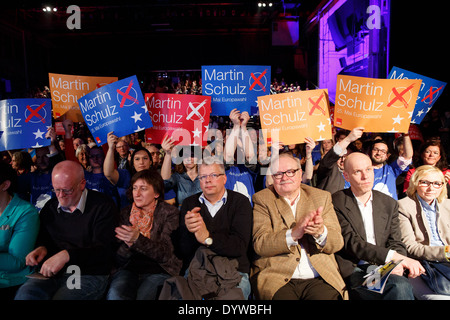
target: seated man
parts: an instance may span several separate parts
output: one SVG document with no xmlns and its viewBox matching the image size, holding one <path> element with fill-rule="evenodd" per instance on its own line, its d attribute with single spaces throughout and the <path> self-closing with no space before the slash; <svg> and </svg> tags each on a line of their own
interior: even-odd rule
<svg viewBox="0 0 450 320">
<path fill-rule="evenodd" d="M 238 259 L 238 270 L 242 277 L 238 286 L 242 290 L 244 297 L 248 297 L 251 291 L 248 276 L 250 269 L 250 262 L 248 256 L 249 247 L 251 239 L 252 217 L 252 209 L 247 197 L 237 192 L 225 189 L 226 177 L 223 162 L 210 162 L 204 159 L 202 164 L 198 166 L 200 185 L 202 192 L 191 196 L 184 200 L 180 211 L 180 251 L 183 256 L 184 267 L 187 267 L 194 256 L 198 247 L 204 245 L 220 256 Z"/>
<path fill-rule="evenodd" d="M 253 262 L 251 280 L 256 299 L 273 300 L 336 300 L 346 298 L 345 284 L 339 272 L 334 253 L 340 250 L 344 244 L 338 220 L 332 206 L 330 193 L 301 184 L 302 174 L 299 159 L 295 158 L 289 153 L 281 153 L 277 161 L 272 162 L 270 169 L 273 179 L 273 185 L 257 193 L 253 197 L 254 208 L 253 243 L 255 253 L 260 256 Z"/>
<path fill-rule="evenodd" d="M 398 204 L 393 198 L 378 191 L 372 189 L 374 182 L 374 169 L 371 159 L 363 153 L 356 152 L 349 155 L 344 162 L 344 177 L 351 185 L 350 189 L 340 190 L 332 195 L 332 200 L 341 226 L 344 239 L 344 248 L 336 256 L 342 275 L 347 284 L 351 299 L 366 299 L 407 300 L 414 299 L 412 288 L 407 278 L 403 276 L 404 269 L 409 270 L 409 276 L 414 278 L 424 272 L 422 265 L 417 261 L 407 257 L 405 246 L 402 242 L 398 214 Z M 367 270 L 386 263 L 391 260 L 402 261 L 392 272 L 382 294 L 376 293 L 360 287 L 364 280 Z"/>
<path fill-rule="evenodd" d="M 86 183 L 82 166 L 74 161 L 66 160 L 57 164 L 52 171 L 52 183 L 56 197 L 48 201 L 40 212 L 40 229 L 36 244 L 37 248 L 28 254 L 26 258 L 26 264 L 30 266 L 38 266 L 39 273 L 48 279 L 44 281 L 40 279 L 29 279 L 19 288 L 15 300 L 47 300 L 51 299 L 74 300 L 92 300 L 102 298 L 106 289 L 112 264 L 113 250 L 115 235 L 114 229 L 116 225 L 118 214 L 118 210 L 112 199 L 102 193 L 84 188 Z"/>
</svg>

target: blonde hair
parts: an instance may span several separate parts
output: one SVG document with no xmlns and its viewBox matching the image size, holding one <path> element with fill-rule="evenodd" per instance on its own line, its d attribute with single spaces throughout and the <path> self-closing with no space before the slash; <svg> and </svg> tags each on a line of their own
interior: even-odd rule
<svg viewBox="0 0 450 320">
<path fill-rule="evenodd" d="M 436 199 L 440 203 L 447 198 L 447 184 L 445 180 L 444 176 L 441 170 L 435 166 L 427 165 L 423 165 L 418 167 L 412 175 L 410 179 L 409 186 L 406 192 L 409 197 L 414 199 L 415 194 L 416 195 L 419 182 L 423 177 L 430 173 L 436 173 L 440 176 L 441 180 L 444 184 L 439 195 Z"/>
</svg>

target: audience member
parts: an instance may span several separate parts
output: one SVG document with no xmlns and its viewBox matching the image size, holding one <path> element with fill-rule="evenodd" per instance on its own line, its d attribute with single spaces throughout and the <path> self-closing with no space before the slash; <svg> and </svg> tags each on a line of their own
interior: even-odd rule
<svg viewBox="0 0 450 320">
<path fill-rule="evenodd" d="M 409 270 L 409 277 L 416 277 L 425 271 L 419 262 L 407 257 L 405 246 L 402 242 L 398 216 L 398 203 L 391 197 L 373 189 L 374 179 L 374 169 L 371 159 L 365 154 L 356 152 L 349 155 L 344 162 L 344 177 L 351 185 L 350 189 L 344 189 L 333 194 L 332 199 L 342 230 L 344 241 L 344 248 L 336 254 L 341 273 L 347 285 L 351 299 L 373 300 L 377 299 L 390 300 L 414 300 L 412 288 L 407 279 L 403 275 L 404 269 Z M 386 283 L 383 294 L 371 291 L 361 286 L 366 275 L 373 266 L 385 264 L 391 260 L 400 263 L 392 272 Z"/>
<path fill-rule="evenodd" d="M 448 168 L 447 160 L 445 152 L 443 146 L 439 141 L 433 140 L 429 140 L 421 145 L 419 152 L 419 156 L 417 160 L 414 165 L 416 167 L 409 169 L 406 175 L 403 188 L 403 192 L 406 192 L 408 188 L 410 179 L 412 175 L 415 171 L 415 168 L 419 167 L 423 165 L 430 165 L 435 166 L 443 172 L 446 182 L 450 184 L 450 168 Z M 450 187 L 446 189 L 450 192 Z"/>
<path fill-rule="evenodd" d="M 117 252 L 118 270 L 113 274 L 111 284 L 107 296 L 107 300 L 155 300 L 160 289 L 167 278 L 178 275 L 181 269 L 181 261 L 175 256 L 173 240 L 174 233 L 179 224 L 179 212 L 177 208 L 164 202 L 164 181 L 156 170 L 141 170 L 133 176 L 130 183 L 130 189 L 132 197 L 132 204 L 121 210 L 119 225 L 116 229 L 116 237 L 122 242 Z"/>
<path fill-rule="evenodd" d="M 78 146 L 75 153 L 75 156 L 79 163 L 83 166 L 84 170 L 91 171 L 91 169 L 89 159 L 90 148 L 85 144 L 82 144 Z"/>
<path fill-rule="evenodd" d="M 17 193 L 24 199 L 29 201 L 40 211 L 47 201 L 51 198 L 53 194 L 52 190 L 51 175 L 52 170 L 55 165 L 63 160 L 62 154 L 58 150 L 55 145 L 56 139 L 56 134 L 54 128 L 50 127 L 46 134 L 46 138 L 51 138 L 51 146 L 34 149 L 36 150 L 36 170 L 20 176 L 18 178 Z"/>
<path fill-rule="evenodd" d="M 16 174 L 9 164 L 0 162 L 0 299 L 3 301 L 13 299 L 17 290 L 26 280 L 25 276 L 31 273 L 32 269 L 26 265 L 25 260 L 28 253 L 34 248 L 35 242 L 39 229 L 39 216 L 37 210 L 28 202 L 20 198 L 14 191 L 17 178 Z"/>
<path fill-rule="evenodd" d="M 353 151 L 351 144 L 362 136 L 364 128 L 358 127 L 352 130 L 347 136 L 339 141 L 327 152 L 325 154 L 320 161 L 316 174 L 316 187 L 323 190 L 329 191 L 331 194 L 344 188 L 345 186 L 345 180 L 343 176 L 344 160 L 347 155 Z"/>
<path fill-rule="evenodd" d="M 447 197 L 447 183 L 441 170 L 435 166 L 431 165 L 424 165 L 417 168 L 411 177 L 406 198 L 399 200 L 399 212 L 400 226 L 403 242 L 406 246 L 408 256 L 420 260 L 426 260 L 436 262 L 449 262 L 450 258 L 450 201 Z M 450 296 L 435 294 L 421 277 L 409 279 L 413 287 L 415 298 L 422 300 L 449 300 Z M 423 275 L 426 277 L 431 275 Z"/>
<path fill-rule="evenodd" d="M 389 157 L 390 153 L 389 150 L 389 146 L 387 142 L 378 139 L 374 140 L 368 152 L 371 159 L 374 170 L 374 182 L 373 189 L 380 191 L 392 197 L 393 199 L 398 200 L 396 185 L 396 180 L 399 175 L 408 170 L 410 163 L 411 165 L 413 154 L 413 149 L 411 140 L 408 134 L 404 134 L 404 155 L 399 157 L 391 163 L 387 164 L 386 161 Z M 349 187 L 347 183 L 345 187 Z"/>
<path fill-rule="evenodd" d="M 118 207 L 120 207 L 120 196 L 116 186 L 109 181 L 104 174 L 103 170 L 103 166 L 105 157 L 104 152 L 102 147 L 95 146 L 89 149 L 89 163 L 90 171 L 85 170 L 86 188 L 104 193 L 112 198 Z"/>
<path fill-rule="evenodd" d="M 174 148 L 174 143 L 171 137 L 166 136 L 162 143 L 162 147 L 165 153 L 165 155 L 161 169 L 161 175 L 164 180 L 165 190 L 167 192 L 175 189 L 177 202 L 178 206 L 181 206 L 185 198 L 201 191 L 200 182 L 198 178 L 198 169 L 197 165 L 198 159 L 195 153 L 195 149 L 183 148 L 182 163 L 175 165 L 175 172 L 172 173 L 172 151 Z M 188 154 L 185 153 L 186 150 Z"/>
<path fill-rule="evenodd" d="M 31 155 L 26 151 L 18 151 L 13 153 L 11 163 L 12 168 L 16 171 L 16 173 L 18 176 L 31 172 L 32 167 L 33 163 Z"/>
<path fill-rule="evenodd" d="M 252 197 L 255 192 L 255 180 L 257 168 L 257 157 L 253 143 L 247 129 L 247 125 L 250 118 L 248 112 L 241 112 L 234 108 L 230 113 L 229 117 L 233 125 L 232 129 L 228 131 L 229 133 L 224 148 L 224 154 L 225 170 L 227 179 L 225 187 L 228 189 L 239 192 L 246 196 L 250 202 Z"/>
<path fill-rule="evenodd" d="M 131 154 L 129 146 L 126 140 L 124 139 L 118 139 L 118 140 L 115 146 L 115 150 L 117 155 L 115 158 L 115 160 L 117 164 L 117 168 L 120 169 L 130 169 L 130 160 Z"/>
<path fill-rule="evenodd" d="M 52 174 L 52 183 L 56 197 L 48 201 L 40 213 L 40 229 L 35 249 L 26 256 L 26 265 L 34 267 L 39 266 L 39 273 L 48 280 L 31 278 L 27 280 L 19 289 L 16 296 L 16 300 L 90 300 L 101 299 L 104 295 L 112 265 L 114 238 L 114 228 L 117 223 L 118 209 L 112 200 L 102 193 L 84 188 L 86 183 L 82 166 L 75 162 L 67 160 L 57 164 L 54 168 Z M 67 285 L 69 277 L 73 275 L 73 266 L 77 277 L 72 284 L 77 290 Z"/>
<path fill-rule="evenodd" d="M 276 162 L 272 163 L 270 170 L 273 176 L 273 185 L 257 193 L 253 197 L 254 208 L 253 239 L 253 245 L 257 258 L 253 261 L 251 281 L 254 293 L 257 299 L 272 300 L 334 300 L 347 298 L 344 282 L 340 274 L 334 255 L 344 245 L 339 224 L 331 203 L 330 193 L 301 184 L 301 169 L 299 160 L 288 153 L 282 153 Z"/>
<path fill-rule="evenodd" d="M 109 132 L 107 137 L 108 141 L 108 150 L 104 161 L 103 168 L 104 174 L 109 181 L 115 186 L 117 187 L 120 197 L 120 205 L 123 207 L 129 204 L 126 194 L 126 190 L 128 189 L 131 178 L 135 173 L 152 167 L 152 158 L 150 152 L 144 148 L 135 149 L 131 156 L 130 165 L 130 169 L 117 169 L 114 157 L 114 152 L 116 144 L 119 142 L 119 138 L 112 133 L 114 132 Z"/>
<path fill-rule="evenodd" d="M 198 167 L 198 177 L 202 191 L 186 198 L 182 203 L 180 215 L 180 253 L 183 257 L 184 269 L 188 266 L 200 246 L 204 245 L 218 255 L 238 260 L 238 270 L 242 277 L 238 287 L 242 290 L 244 297 L 248 298 L 251 292 L 249 280 L 250 263 L 248 253 L 250 248 L 252 221 L 252 209 L 250 203 L 246 197 L 239 193 L 225 188 L 226 178 L 223 162 L 209 157 Z"/>
</svg>

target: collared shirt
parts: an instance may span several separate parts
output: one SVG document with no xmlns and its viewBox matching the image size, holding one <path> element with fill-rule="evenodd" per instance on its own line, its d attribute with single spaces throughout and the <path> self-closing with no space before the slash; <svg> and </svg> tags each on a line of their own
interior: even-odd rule
<svg viewBox="0 0 450 320">
<path fill-rule="evenodd" d="M 371 192 L 370 198 L 366 203 L 362 203 L 354 194 L 363 222 L 366 235 L 366 241 L 371 244 L 377 245 L 375 235 L 373 217 L 373 193 Z M 390 261 L 394 252 L 394 251 L 390 249 L 385 259 L 385 263 L 386 262 Z M 362 260 L 357 264 L 365 264 L 368 262 Z"/>
<path fill-rule="evenodd" d="M 66 212 L 67 213 L 72 213 L 78 210 L 82 213 L 84 213 L 85 208 L 86 204 L 87 194 L 88 192 L 86 188 L 83 191 L 77 206 L 75 210 L 73 211 L 72 211 L 68 208 L 62 207 L 58 202 L 58 207 L 57 207 L 59 212 L 62 211 Z"/>
<path fill-rule="evenodd" d="M 437 202 L 435 198 L 433 201 L 430 206 L 426 201 L 424 201 L 417 193 L 417 198 L 418 198 L 422 208 L 423 213 L 427 220 L 431 231 L 430 242 L 430 246 L 444 246 L 444 244 L 441 239 L 438 232 L 437 221 L 437 215 L 438 211 Z"/>
<path fill-rule="evenodd" d="M 199 200 L 200 202 L 205 204 L 206 205 L 211 216 L 214 217 L 216 214 L 225 203 L 226 203 L 227 199 L 227 194 L 226 188 L 225 191 L 221 199 L 214 204 L 212 204 L 204 197 L 203 193 L 199 196 Z"/>
<path fill-rule="evenodd" d="M 296 268 L 292 276 L 293 279 L 310 279 L 318 277 L 319 275 L 318 273 L 312 265 L 305 250 L 301 244 L 301 257 L 299 263 Z M 286 198 L 284 198 L 289 205 L 292 213 L 295 218 L 296 209 L 300 199 L 300 191 L 295 200 L 292 202 Z M 288 247 L 300 244 L 291 237 L 292 229 L 289 229 L 286 233 L 286 241 Z M 324 225 L 324 232 L 319 238 L 315 239 L 320 246 L 324 246 L 326 242 L 327 236 L 327 229 Z"/>
</svg>

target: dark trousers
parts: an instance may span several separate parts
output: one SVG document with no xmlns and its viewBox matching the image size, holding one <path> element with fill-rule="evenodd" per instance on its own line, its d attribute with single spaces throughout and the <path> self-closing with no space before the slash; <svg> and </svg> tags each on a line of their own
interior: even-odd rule
<svg viewBox="0 0 450 320">
<path fill-rule="evenodd" d="M 318 278 L 310 279 L 292 279 L 285 285 L 278 290 L 273 297 L 273 300 L 341 300 L 341 297 L 338 291 L 322 279 L 322 278 Z"/>
</svg>

